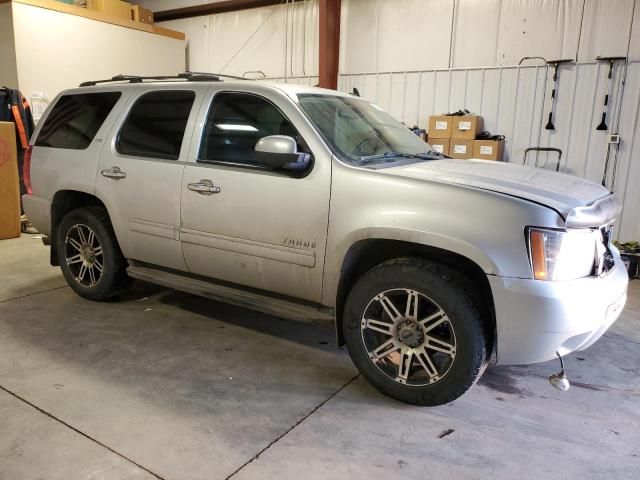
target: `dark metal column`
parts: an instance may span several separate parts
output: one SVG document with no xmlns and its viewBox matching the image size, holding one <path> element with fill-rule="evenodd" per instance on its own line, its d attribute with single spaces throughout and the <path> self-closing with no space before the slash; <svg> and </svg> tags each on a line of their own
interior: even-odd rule
<svg viewBox="0 0 640 480">
<path fill-rule="evenodd" d="M 340 30 L 341 8 L 341 0 L 319 0 L 319 85 L 324 88 L 337 89 L 338 72 L 339 64 Z"/>
</svg>

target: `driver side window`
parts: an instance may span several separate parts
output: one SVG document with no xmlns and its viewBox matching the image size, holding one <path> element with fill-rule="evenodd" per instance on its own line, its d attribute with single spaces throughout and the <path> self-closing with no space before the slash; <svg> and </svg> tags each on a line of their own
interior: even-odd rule
<svg viewBox="0 0 640 480">
<path fill-rule="evenodd" d="M 286 135 L 294 138 L 298 144 L 298 151 L 309 153 L 308 148 L 293 125 L 275 105 L 265 99 L 253 94 L 223 92 L 215 95 L 209 111 L 202 138 L 198 162 L 222 162 L 261 167 L 265 167 L 256 158 L 254 154 L 255 145 L 261 138 L 272 135 Z"/>
</svg>

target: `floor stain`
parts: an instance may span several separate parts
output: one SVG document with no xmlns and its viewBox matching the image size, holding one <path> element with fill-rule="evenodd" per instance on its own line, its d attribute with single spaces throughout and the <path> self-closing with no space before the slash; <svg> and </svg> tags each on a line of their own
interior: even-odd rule
<svg viewBox="0 0 640 480">
<path fill-rule="evenodd" d="M 484 374 L 479 383 L 484 386 L 498 392 L 507 394 L 520 396 L 521 398 L 532 397 L 533 393 L 526 388 L 518 386 L 517 376 L 505 368 L 496 367 L 487 369 Z M 503 402 L 503 397 L 496 397 Z"/>
<path fill-rule="evenodd" d="M 570 380 L 571 386 L 574 386 L 580 388 L 596 391 L 606 391 L 610 389 L 608 388 L 594 385 L 586 383 L 573 381 Z"/>
</svg>

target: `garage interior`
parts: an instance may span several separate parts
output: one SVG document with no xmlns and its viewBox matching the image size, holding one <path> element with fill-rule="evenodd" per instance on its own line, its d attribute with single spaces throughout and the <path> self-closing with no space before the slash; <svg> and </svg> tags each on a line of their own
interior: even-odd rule
<svg viewBox="0 0 640 480">
<path fill-rule="evenodd" d="M 0 479 L 113 479 L 412 478 L 474 479 L 479 478 L 640 479 L 640 280 L 640 0 L 174 0 L 110 1 L 0 0 L 0 86 L 20 91 L 30 105 L 34 126 L 59 93 L 89 80 L 108 79 L 119 74 L 157 76 L 189 72 L 212 72 L 258 80 L 330 88 L 370 99 L 440 151 L 459 159 L 484 158 L 571 174 L 607 187 L 624 205 L 612 233 L 629 271 L 628 302 L 619 318 L 594 346 L 563 357 L 572 388 L 561 392 L 550 385 L 547 377 L 558 370 L 558 361 L 522 366 L 489 365 L 478 385 L 453 403 L 429 409 L 407 405 L 380 394 L 359 373 L 332 329 L 285 319 L 139 281 L 130 292 L 102 304 L 85 300 L 71 291 L 43 243 L 43 236 L 19 216 L 17 158 L 0 142 L 0 443 Z M 437 135 L 437 121 L 473 117 L 472 136 Z"/>
</svg>

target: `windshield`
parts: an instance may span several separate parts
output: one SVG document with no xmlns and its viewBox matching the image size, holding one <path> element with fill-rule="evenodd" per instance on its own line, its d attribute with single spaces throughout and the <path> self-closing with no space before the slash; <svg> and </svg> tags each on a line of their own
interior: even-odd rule
<svg viewBox="0 0 640 480">
<path fill-rule="evenodd" d="M 441 154 L 435 151 L 405 126 L 393 118 L 378 106 L 360 98 L 317 94 L 303 94 L 298 96 L 301 107 L 336 153 L 342 159 L 356 166 L 371 166 L 378 167 L 404 161 L 422 161 L 444 158 Z"/>
</svg>

